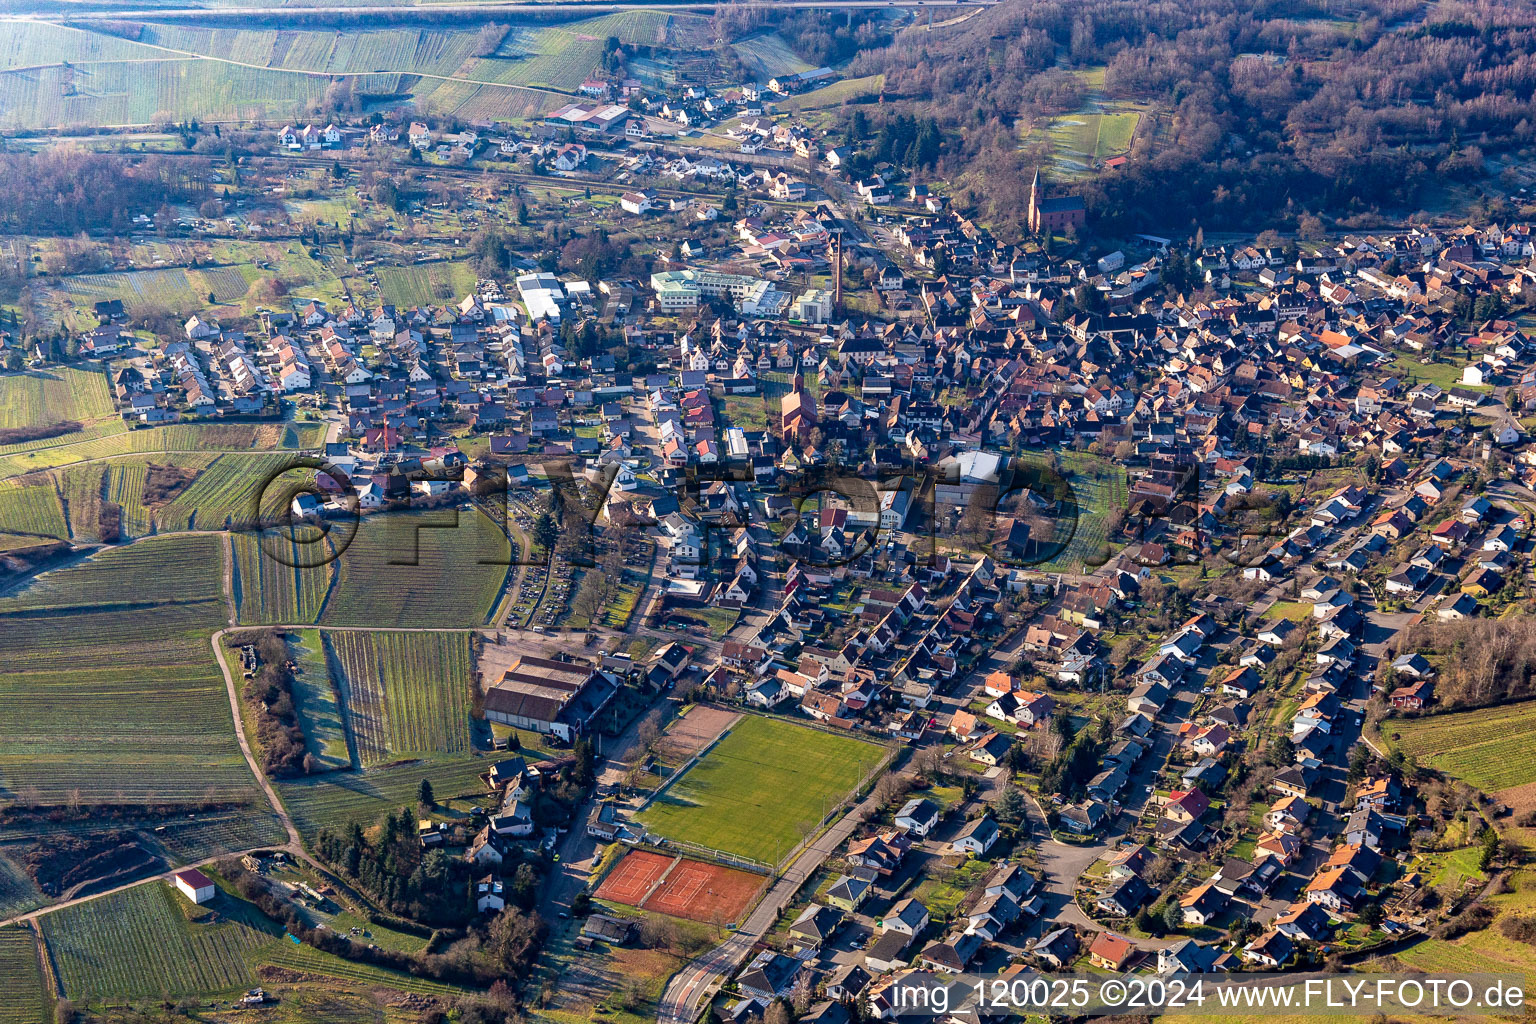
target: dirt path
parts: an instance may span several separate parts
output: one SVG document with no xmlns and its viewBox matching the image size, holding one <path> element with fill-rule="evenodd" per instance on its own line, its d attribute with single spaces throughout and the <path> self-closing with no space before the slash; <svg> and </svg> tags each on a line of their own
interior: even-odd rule
<svg viewBox="0 0 1536 1024">
<path fill-rule="evenodd" d="M 225 683 L 233 719 L 237 741 L 252 773 L 267 797 L 273 811 L 285 829 L 292 850 L 302 856 L 302 845 L 300 835 L 271 783 L 257 763 L 243 723 L 237 688 L 221 647 L 221 640 L 231 630 L 222 628 L 211 636 L 211 646 Z"/>
</svg>

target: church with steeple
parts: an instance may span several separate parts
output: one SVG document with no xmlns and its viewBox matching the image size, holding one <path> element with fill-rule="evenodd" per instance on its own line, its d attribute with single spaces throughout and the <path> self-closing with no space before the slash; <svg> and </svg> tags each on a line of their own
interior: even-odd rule
<svg viewBox="0 0 1536 1024">
<path fill-rule="evenodd" d="M 1069 227 L 1081 227 L 1085 222 L 1087 216 L 1084 201 L 1081 195 L 1047 198 L 1039 169 L 1037 167 L 1030 189 L 1027 223 L 1031 232 L 1036 234 L 1063 231 Z"/>
</svg>

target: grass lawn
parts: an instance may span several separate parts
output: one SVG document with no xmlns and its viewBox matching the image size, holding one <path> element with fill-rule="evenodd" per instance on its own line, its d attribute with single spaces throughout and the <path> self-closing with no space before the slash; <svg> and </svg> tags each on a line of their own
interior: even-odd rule
<svg viewBox="0 0 1536 1024">
<path fill-rule="evenodd" d="M 1436 887 L 1446 886 L 1457 887 L 1467 878 L 1482 879 L 1486 877 L 1478 867 L 1481 851 L 1480 846 L 1470 846 L 1445 854 L 1439 863 L 1438 868 L 1431 878 L 1431 884 Z"/>
<path fill-rule="evenodd" d="M 760 716 L 747 715 L 714 748 L 637 818 L 655 833 L 772 863 L 793 849 L 831 807 L 852 791 L 885 754 L 885 749 L 874 744 Z"/>
<path fill-rule="evenodd" d="M 1460 382 L 1465 362 L 1440 363 L 1436 362 L 1424 362 L 1404 356 L 1393 360 L 1387 366 L 1413 383 L 1426 382 L 1432 383 L 1447 391 L 1454 387 L 1463 387 L 1484 393 L 1492 393 L 1492 388 L 1486 385 L 1478 386 L 1465 385 Z"/>
<path fill-rule="evenodd" d="M 1260 616 L 1267 620 L 1288 619 L 1300 625 L 1304 625 L 1312 616 L 1312 604 L 1304 602 L 1280 600 L 1276 602 Z"/>
<path fill-rule="evenodd" d="M 731 395 L 723 398 L 722 402 L 725 415 L 733 425 L 747 432 L 767 430 L 768 418 L 764 397 L 756 395 Z"/>
</svg>

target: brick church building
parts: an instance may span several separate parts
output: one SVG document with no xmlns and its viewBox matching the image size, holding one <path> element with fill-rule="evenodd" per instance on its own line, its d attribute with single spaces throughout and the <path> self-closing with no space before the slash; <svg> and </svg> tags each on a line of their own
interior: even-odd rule
<svg viewBox="0 0 1536 1024">
<path fill-rule="evenodd" d="M 1086 221 L 1086 211 L 1083 198 L 1079 196 L 1046 197 L 1038 167 L 1031 185 L 1028 210 L 1028 226 L 1032 233 L 1060 232 L 1069 227 L 1081 227 Z"/>
</svg>

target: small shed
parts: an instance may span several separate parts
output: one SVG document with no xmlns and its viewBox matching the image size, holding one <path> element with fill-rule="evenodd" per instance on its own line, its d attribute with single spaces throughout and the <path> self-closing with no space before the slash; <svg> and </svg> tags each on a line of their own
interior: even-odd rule
<svg viewBox="0 0 1536 1024">
<path fill-rule="evenodd" d="M 173 880 L 175 887 L 192 902 L 200 905 L 211 901 L 215 894 L 216 888 L 213 882 L 197 868 L 190 868 L 174 873 Z"/>
</svg>

